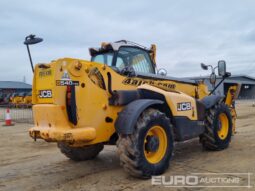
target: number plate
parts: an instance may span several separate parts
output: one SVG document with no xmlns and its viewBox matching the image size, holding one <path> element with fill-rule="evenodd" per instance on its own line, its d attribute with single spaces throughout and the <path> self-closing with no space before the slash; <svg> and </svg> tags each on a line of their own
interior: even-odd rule
<svg viewBox="0 0 255 191">
<path fill-rule="evenodd" d="M 79 86 L 79 81 L 65 80 L 56 80 L 56 85 L 59 86 Z"/>
</svg>

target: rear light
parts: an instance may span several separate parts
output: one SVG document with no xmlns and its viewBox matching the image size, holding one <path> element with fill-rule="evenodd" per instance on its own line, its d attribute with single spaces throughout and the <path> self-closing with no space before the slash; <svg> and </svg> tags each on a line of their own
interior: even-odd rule
<svg viewBox="0 0 255 191">
<path fill-rule="evenodd" d="M 67 90 L 66 95 L 67 106 L 70 106 L 71 104 L 71 86 L 67 86 Z"/>
<path fill-rule="evenodd" d="M 71 86 L 67 86 L 67 92 L 71 92 Z"/>
</svg>

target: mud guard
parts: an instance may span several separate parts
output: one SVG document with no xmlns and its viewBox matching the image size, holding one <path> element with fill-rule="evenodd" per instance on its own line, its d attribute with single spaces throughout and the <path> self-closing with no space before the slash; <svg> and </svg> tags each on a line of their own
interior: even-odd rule
<svg viewBox="0 0 255 191">
<path fill-rule="evenodd" d="M 204 105 L 206 109 L 208 109 L 215 105 L 216 103 L 223 100 L 224 98 L 224 96 L 215 95 L 212 95 L 204 97 L 202 100 L 200 100 Z"/>
<path fill-rule="evenodd" d="M 115 122 L 115 128 L 117 133 L 120 134 L 132 134 L 134 130 L 134 127 L 139 117 L 144 110 L 150 106 L 159 104 L 163 104 L 164 102 L 159 100 L 149 99 L 138 99 L 128 104 L 118 115 L 118 117 Z"/>
</svg>

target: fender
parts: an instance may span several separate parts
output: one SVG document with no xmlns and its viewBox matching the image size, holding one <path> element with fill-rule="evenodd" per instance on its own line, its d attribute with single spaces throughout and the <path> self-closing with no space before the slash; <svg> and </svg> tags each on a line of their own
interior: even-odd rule
<svg viewBox="0 0 255 191">
<path fill-rule="evenodd" d="M 204 105 L 206 109 L 208 109 L 215 105 L 216 103 L 223 100 L 224 98 L 224 96 L 215 95 L 212 95 L 204 97 L 201 101 Z"/>
<path fill-rule="evenodd" d="M 164 102 L 159 100 L 149 99 L 139 99 L 129 103 L 119 114 L 118 112 L 118 117 L 115 122 L 115 128 L 117 133 L 122 134 L 132 134 L 134 130 L 134 127 L 140 115 L 144 110 L 150 106 L 154 105 L 163 104 Z"/>
</svg>

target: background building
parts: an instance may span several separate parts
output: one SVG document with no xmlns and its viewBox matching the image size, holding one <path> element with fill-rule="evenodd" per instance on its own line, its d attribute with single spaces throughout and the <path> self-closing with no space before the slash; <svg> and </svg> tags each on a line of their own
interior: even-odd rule
<svg viewBox="0 0 255 191">
<path fill-rule="evenodd" d="M 32 86 L 29 84 L 23 82 L 11 81 L 0 81 L 0 102 L 3 102 L 5 100 L 7 103 L 7 100 L 4 99 L 7 98 L 13 93 L 30 92 L 32 90 Z"/>
<path fill-rule="evenodd" d="M 245 75 L 234 75 L 224 80 L 224 82 L 217 88 L 216 93 L 217 94 L 221 94 L 221 95 L 225 94 L 229 86 L 230 86 L 237 83 L 240 84 L 241 84 L 241 90 L 238 98 L 241 99 L 255 99 L 255 78 Z M 188 79 L 199 80 L 204 80 L 204 81 L 208 86 L 209 91 L 211 91 L 213 88 L 211 83 L 210 82 L 209 76 L 204 76 L 206 77 L 192 77 Z M 217 76 L 216 85 L 220 82 L 222 78 Z"/>
</svg>

